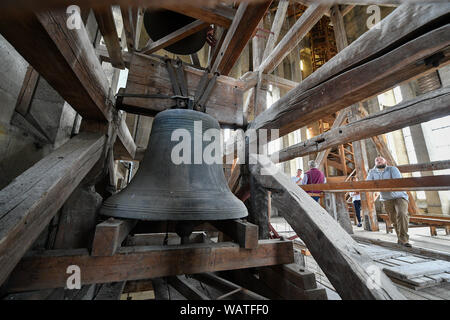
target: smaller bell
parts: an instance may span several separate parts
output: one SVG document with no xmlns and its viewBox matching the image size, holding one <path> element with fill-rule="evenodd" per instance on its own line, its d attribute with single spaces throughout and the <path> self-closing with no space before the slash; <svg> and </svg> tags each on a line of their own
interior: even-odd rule
<svg viewBox="0 0 450 320">
<path fill-rule="evenodd" d="M 195 21 L 196 19 L 173 11 L 165 10 L 153 10 L 147 9 L 144 14 L 144 26 L 151 40 L 156 41 L 185 26 Z M 207 27 L 165 48 L 164 49 L 172 53 L 182 55 L 189 55 L 197 52 L 203 47 L 206 41 L 207 31 Z"/>
</svg>

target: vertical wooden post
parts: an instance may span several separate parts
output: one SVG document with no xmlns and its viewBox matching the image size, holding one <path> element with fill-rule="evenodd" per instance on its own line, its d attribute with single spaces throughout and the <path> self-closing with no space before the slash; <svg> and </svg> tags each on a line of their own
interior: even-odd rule
<svg viewBox="0 0 450 320">
<path fill-rule="evenodd" d="M 264 239 L 269 238 L 269 216 L 270 212 L 268 194 L 265 188 L 261 186 L 251 173 L 249 174 L 250 194 L 250 210 L 248 220 L 251 222 L 259 226 L 258 233 L 260 239 Z M 255 96 L 254 99 L 254 115 L 255 117 L 264 111 L 267 105 L 267 91 L 262 85 L 262 80 L 260 76 L 254 91 Z M 256 36 L 252 38 L 253 70 L 256 70 L 262 61 L 262 59 L 265 47 L 263 38 Z M 263 18 L 259 23 L 258 28 L 263 28 Z M 246 161 L 246 165 L 248 168 L 248 161 Z M 258 151 L 259 149 L 259 142 L 258 144 Z"/>
<path fill-rule="evenodd" d="M 364 218 L 364 226 L 365 230 L 372 231 L 377 231 L 379 230 L 376 212 L 375 209 L 373 195 L 373 193 L 361 192 L 361 211 Z M 366 166 L 367 162 L 366 155 L 365 144 L 363 140 L 353 142 L 354 156 L 355 161 L 356 175 L 359 181 L 364 181 L 367 175 Z M 351 111 L 349 115 L 349 122 L 355 121 L 359 119 L 358 111 L 359 107 L 358 105 L 354 105 L 351 107 Z"/>
<path fill-rule="evenodd" d="M 337 5 L 333 5 L 330 9 L 330 20 L 332 21 L 336 40 L 336 44 L 338 52 L 342 51 L 344 48 L 348 46 L 348 42 L 347 37 L 345 31 L 345 26 L 343 20 L 343 16 L 339 8 L 339 5 L 335 4 Z"/>
<path fill-rule="evenodd" d="M 371 193 L 361 193 L 361 210 L 363 214 L 365 223 L 365 230 L 379 231 L 373 196 Z M 338 52 L 344 49 L 348 44 L 343 17 L 338 5 L 333 5 L 330 10 L 330 18 L 333 24 Z M 355 166 L 358 179 L 361 181 L 365 180 L 366 172 L 365 166 L 367 162 L 365 159 L 367 158 L 366 154 L 364 141 L 357 141 L 353 143 Z M 349 122 L 357 120 L 359 116 L 358 113 L 358 105 L 354 105 L 340 112 L 348 112 L 349 116 Z M 345 157 L 343 157 L 343 169 L 346 170 L 345 161 Z M 344 172 L 345 176 L 348 173 Z"/>
<path fill-rule="evenodd" d="M 325 210 L 336 220 L 347 233 L 353 234 L 353 231 L 346 202 L 344 193 L 326 192 L 325 191 L 324 196 Z"/>
</svg>

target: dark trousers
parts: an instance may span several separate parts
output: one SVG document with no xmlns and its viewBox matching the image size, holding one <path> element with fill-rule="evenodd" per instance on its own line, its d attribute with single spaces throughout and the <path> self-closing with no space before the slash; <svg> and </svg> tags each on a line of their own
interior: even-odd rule
<svg viewBox="0 0 450 320">
<path fill-rule="evenodd" d="M 360 216 L 361 208 L 361 201 L 359 200 L 355 200 L 354 202 L 353 200 L 353 203 L 355 210 L 356 215 L 358 222 L 359 225 L 361 222 L 361 214 Z"/>
<path fill-rule="evenodd" d="M 315 201 L 319 203 L 320 197 L 321 196 L 312 196 L 312 197 Z"/>
</svg>

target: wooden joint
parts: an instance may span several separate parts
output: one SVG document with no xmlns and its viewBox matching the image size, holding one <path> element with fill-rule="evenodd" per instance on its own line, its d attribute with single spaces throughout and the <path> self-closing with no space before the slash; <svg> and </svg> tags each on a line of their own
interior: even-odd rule
<svg viewBox="0 0 450 320">
<path fill-rule="evenodd" d="M 226 220 L 222 221 L 215 221 L 211 222 L 216 228 L 232 239 L 236 242 L 239 243 L 240 247 L 247 249 L 255 249 L 258 245 L 258 226 L 248 222 L 240 220 Z"/>
<path fill-rule="evenodd" d="M 137 221 L 133 220 L 122 220 L 111 218 L 96 226 L 95 234 L 92 247 L 91 256 L 113 256 L 121 245 L 121 244 L 135 225 Z"/>
</svg>

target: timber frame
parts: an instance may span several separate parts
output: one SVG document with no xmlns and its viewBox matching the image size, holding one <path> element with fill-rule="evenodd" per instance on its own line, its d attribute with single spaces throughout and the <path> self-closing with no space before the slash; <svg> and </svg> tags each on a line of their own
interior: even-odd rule
<svg viewBox="0 0 450 320">
<path fill-rule="evenodd" d="M 266 46 L 258 42 L 258 26 L 273 4 L 272 0 L 242 1 L 233 7 L 220 1 L 194 0 L 188 5 L 180 5 L 178 1 L 140 1 L 140 6 L 161 7 L 193 17 L 197 20 L 157 41 L 139 47 L 143 7 L 133 7 L 133 0 L 97 1 L 92 9 L 105 45 L 94 45 L 90 40 L 85 25 L 72 30 L 68 28 L 65 7 L 75 2 L 89 10 L 90 1 L 19 1 L 14 4 L 10 0 L 0 3 L 0 33 L 30 65 L 17 110 L 25 116 L 38 77 L 43 77 L 82 118 L 80 133 L 27 170 L 0 192 L 0 289 L 9 294 L 27 291 L 62 288 L 66 285 L 67 265 L 80 265 L 85 271 L 81 285 L 103 284 L 96 298 L 118 299 L 128 286 L 152 278 L 155 294 L 161 277 L 189 299 L 204 300 L 208 298 L 180 276 L 194 274 L 203 281 L 226 291 L 218 299 L 233 298 L 324 299 L 324 291 L 311 284 L 311 275 L 295 270 L 293 241 L 267 239 L 269 234 L 270 200 L 279 207 L 280 213 L 304 242 L 342 299 L 405 299 L 388 278 L 381 272 L 379 287 L 369 286 L 371 259 L 342 226 L 304 191 L 325 190 L 329 192 L 405 190 L 450 190 L 449 175 L 376 181 L 340 182 L 298 187 L 275 168 L 274 164 L 317 153 L 319 163 L 326 159 L 330 149 L 348 143 L 355 143 L 355 155 L 364 151 L 360 141 L 450 114 L 450 87 L 440 88 L 377 113 L 368 114 L 359 103 L 399 84 L 435 71 L 450 62 L 450 4 L 445 0 L 422 4 L 420 0 L 296 1 L 305 6 L 305 10 L 284 37 L 279 39 L 281 27 L 289 6 L 289 0 L 280 0 Z M 154 53 L 214 23 L 220 35 L 216 48 L 211 48 L 207 65 L 201 66 L 197 55 L 183 65 L 190 94 L 196 94 L 202 80 L 214 78 L 211 96 L 205 103 L 207 112 L 217 119 L 222 127 L 260 131 L 276 128 L 284 136 L 313 122 L 337 114 L 330 130 L 266 156 L 246 155 L 252 165 L 234 164 L 228 180 L 229 187 L 238 198 L 251 204 L 249 219 L 210 223 L 201 227 L 188 244 L 180 245 L 172 234 L 169 246 L 159 244 L 170 227 L 155 224 L 155 229 L 140 236 L 135 232 L 139 226 L 135 221 L 109 219 L 96 224 L 91 245 L 81 248 L 52 248 L 43 252 L 31 251 L 32 245 L 77 188 L 91 188 L 104 177 L 109 181 L 108 187 L 116 191 L 115 160 L 141 161 L 145 150 L 135 140 L 136 134 L 127 123 L 126 113 L 151 116 L 171 107 L 171 103 L 143 99 L 139 97 L 117 97 L 102 67 L 102 61 L 113 65 L 117 84 L 120 70 L 130 69 L 124 94 L 173 94 L 165 60 Z M 329 16 L 336 31 L 338 54 L 300 83 L 271 74 L 324 16 Z M 394 11 L 380 22 L 380 27 L 371 29 L 348 45 L 342 17 L 359 4 L 395 5 Z M 251 39 L 254 52 L 252 69 L 237 80 L 229 75 Z M 450 168 L 448 161 L 399 166 L 401 172 L 440 170 Z M 289 92 L 266 109 L 267 85 L 276 86 Z M 237 159 L 239 146 L 248 147 L 243 140 L 224 146 L 223 157 Z M 371 230 L 377 230 L 377 217 L 373 209 L 373 200 L 368 195 L 366 207 Z M 118 37 L 112 4 L 119 4 L 123 23 L 123 35 Z M 354 170 L 363 178 L 365 164 L 361 161 Z M 210 232 L 218 232 L 218 242 L 211 242 Z M 253 104 L 254 118 L 249 119 L 248 106 Z M 262 169 L 273 169 L 274 175 L 264 175 Z M 258 277 L 251 273 L 245 281 L 241 275 L 256 271 Z"/>
</svg>

